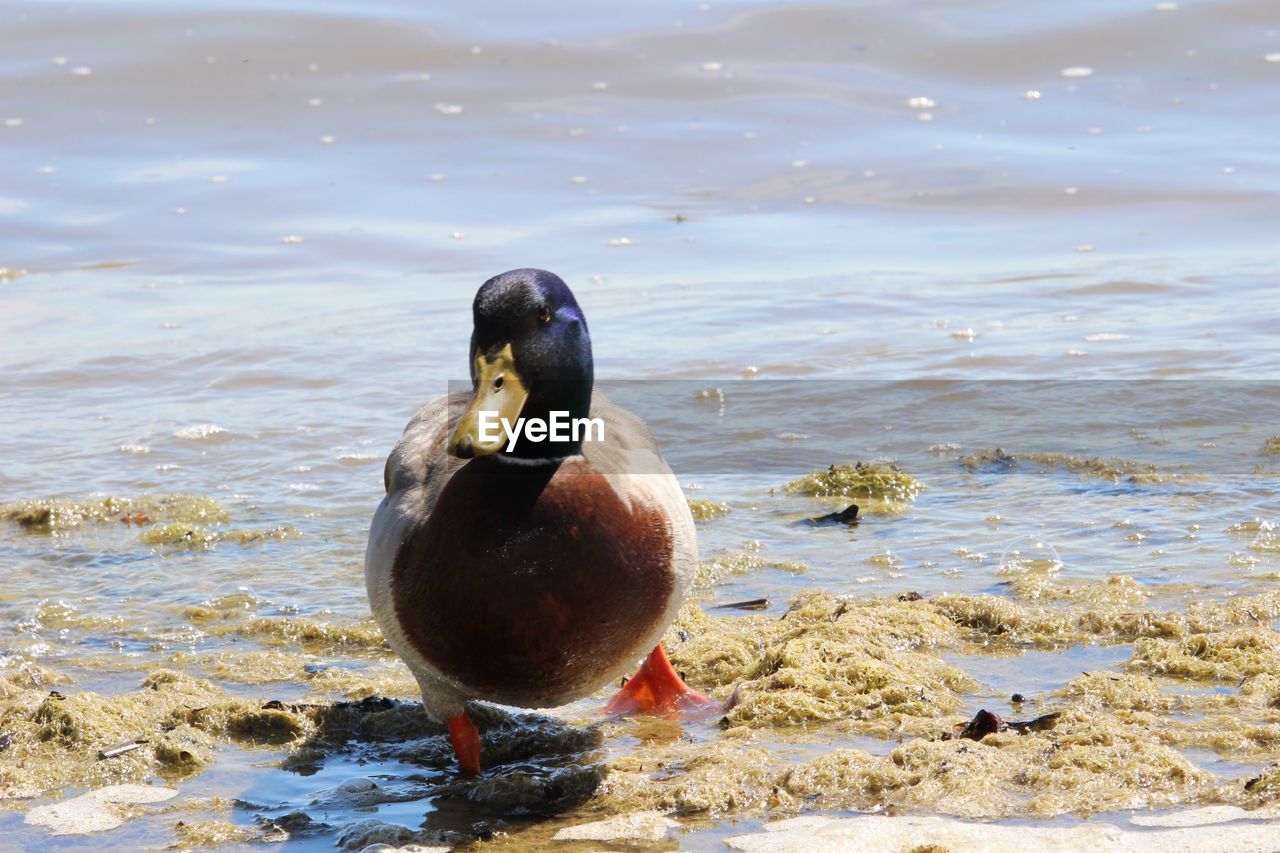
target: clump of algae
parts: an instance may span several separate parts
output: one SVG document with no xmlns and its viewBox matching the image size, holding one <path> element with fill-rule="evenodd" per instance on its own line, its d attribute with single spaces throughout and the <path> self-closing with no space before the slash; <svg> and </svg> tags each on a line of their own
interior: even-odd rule
<svg viewBox="0 0 1280 853">
<path fill-rule="evenodd" d="M 267 650 L 245 651 L 225 650 L 199 654 L 178 651 L 167 659 L 169 665 L 186 671 L 197 670 L 218 682 L 250 685 L 289 684 L 306 686 L 309 695 L 324 698 L 338 696 L 353 700 L 374 696 L 397 698 L 416 698 L 420 693 L 418 685 L 406 667 L 395 661 L 333 661 L 325 657 L 283 648 L 272 648 Z"/>
<path fill-rule="evenodd" d="M 978 741 L 936 736 L 911 738 L 883 756 L 856 749 L 835 749 L 812 760 L 788 765 L 754 743 L 755 735 L 741 727 L 728 729 L 719 742 L 706 747 L 679 743 L 613 761 L 598 804 L 614 812 L 656 807 L 685 815 L 716 816 L 733 813 L 791 813 L 802 810 L 877 810 L 885 808 L 921 808 L 969 818 L 1048 817 L 1067 813 L 1088 814 L 1132 808 L 1150 808 L 1244 796 L 1224 791 L 1211 774 L 1199 769 L 1174 748 L 1162 743 L 1151 728 L 1108 711 L 1090 707 L 1062 709 L 1053 729 L 1024 733 L 1010 731 L 990 734 Z"/>
<path fill-rule="evenodd" d="M 955 641 L 956 629 L 924 604 L 885 599 L 854 603 L 826 594 L 799 595 L 783 618 L 760 616 L 714 619 L 695 607 L 686 607 L 673 631 L 689 639 L 669 645 L 674 666 L 694 682 L 722 697 L 734 693 L 734 704 L 726 713 L 727 725 L 788 726 L 841 719 L 869 733 L 897 731 L 905 719 L 935 717 L 958 710 L 962 694 L 977 687 L 963 671 L 916 649 Z"/>
<path fill-rule="evenodd" d="M 0 730 L 12 734 L 11 745 L 0 754 L 0 799 L 56 793 L 68 787 L 138 782 L 158 774 L 181 777 L 199 771 L 212 760 L 214 745 L 218 738 L 233 738 L 253 744 L 293 742 L 315 730 L 314 720 L 304 713 L 234 698 L 212 683 L 169 670 L 158 670 L 145 677 L 139 690 L 107 697 L 88 691 L 66 695 L 37 688 L 11 690 L 0 708 Z M 99 752 L 142 739 L 142 747 L 105 759 L 99 758 Z"/>
<path fill-rule="evenodd" d="M 1135 644 L 1133 657 L 1128 665 L 1135 670 L 1196 680 L 1239 682 L 1243 678 L 1280 672 L 1280 634 L 1261 626 L 1198 634 L 1179 639 L 1140 638 Z"/>
<path fill-rule="evenodd" d="M 185 525 L 223 524 L 229 522 L 230 516 L 219 503 L 208 497 L 179 493 L 167 494 L 146 494 L 133 497 L 103 497 L 84 500 L 58 499 L 29 499 L 0 505 L 0 519 L 14 522 L 27 529 L 39 532 L 55 532 L 70 529 L 86 523 L 100 524 L 142 517 L 153 523 Z"/>
<path fill-rule="evenodd" d="M 827 470 L 818 469 L 803 477 L 785 484 L 784 492 L 820 497 L 862 498 L 880 504 L 884 509 L 902 508 L 916 497 L 923 487 L 917 480 L 902 470 L 894 461 L 859 462 L 852 464 L 831 465 Z"/>
<path fill-rule="evenodd" d="M 728 504 L 721 502 L 716 502 L 703 498 L 689 498 L 687 502 L 692 515 L 695 521 L 707 521 L 722 517 L 730 511 Z"/>
<path fill-rule="evenodd" d="M 747 543 L 750 547 L 725 553 L 700 562 L 694 580 L 694 587 L 700 589 L 709 588 L 726 578 L 772 569 L 795 575 L 807 572 L 808 568 L 805 564 L 793 561 L 777 560 L 764 557 L 758 553 L 758 543 Z"/>
<path fill-rule="evenodd" d="M 175 841 L 170 847 L 178 849 L 208 848 L 226 844 L 243 844 L 255 841 L 271 840 L 263 837 L 261 830 L 250 827 L 233 824 L 226 820 L 215 819 L 200 821 L 179 821 L 174 825 Z"/>
<path fill-rule="evenodd" d="M 1270 456 L 1280 456 L 1280 436 L 1266 438 L 1262 448 L 1262 454 Z"/>
<path fill-rule="evenodd" d="M 1036 464 L 1048 468 L 1059 468 L 1085 476 L 1106 480 L 1113 483 L 1124 481 L 1145 485 L 1155 485 L 1191 479 L 1192 475 L 1187 472 L 1171 472 L 1163 470 L 1154 464 L 1142 463 L 1118 457 L 1091 457 L 1058 452 L 1024 453 L 1010 453 L 1001 448 L 993 448 L 974 454 L 961 456 L 959 462 L 971 471 L 990 468 L 1007 469 L 1024 462 Z"/>
<path fill-rule="evenodd" d="M 1160 611 L 1125 602 L 1135 593 L 1119 583 L 1112 590 L 1110 580 L 1104 584 L 1077 584 L 1065 607 L 1022 602 L 991 595 L 940 595 L 931 600 L 939 613 L 957 625 L 974 631 L 974 641 L 1011 647 L 1028 646 L 1055 649 L 1086 643 L 1129 643 L 1141 638 L 1173 639 L 1252 625 L 1280 616 L 1280 591 L 1235 597 L 1224 602 L 1205 602 L 1193 604 L 1184 611 Z"/>
<path fill-rule="evenodd" d="M 363 649 L 389 653 L 390 649 L 372 618 L 344 625 L 302 617 L 259 617 L 237 624 L 219 624 L 209 626 L 208 633 L 218 636 L 235 636 L 257 640 L 266 644 L 296 647 L 315 653 L 332 652 L 351 649 Z"/>
<path fill-rule="evenodd" d="M 1110 577 L 1100 583 L 1095 581 L 1069 582 L 1049 574 L 1037 571 L 1016 576 L 1006 584 L 1019 600 L 1029 602 L 1060 602 L 1098 606 L 1139 606 L 1150 598 L 1151 593 L 1132 577 L 1120 575 Z"/>
<path fill-rule="evenodd" d="M 181 776 L 193 775 L 212 763 L 214 754 L 214 742 L 212 736 L 204 731 L 188 724 L 180 724 L 152 739 L 152 748 L 156 761 L 167 771 L 166 775 Z"/>
<path fill-rule="evenodd" d="M 656 809 L 686 816 L 718 817 L 725 814 L 758 812 L 772 807 L 777 778 L 776 762 L 767 750 L 752 744 L 750 732 L 731 728 L 722 739 L 713 744 L 694 747 L 686 744 L 647 750 L 645 754 L 620 757 L 609 764 L 609 772 L 597 793 L 596 807 L 611 814 Z"/>
<path fill-rule="evenodd" d="M 170 523 L 150 527 L 140 534 L 139 540 L 145 544 L 157 546 L 180 547 L 196 550 L 212 547 L 218 539 L 218 534 L 202 526 L 179 523 Z"/>
<path fill-rule="evenodd" d="M 1268 594 L 1193 605 L 1184 611 L 1163 613 L 1146 608 L 1146 592 L 1127 578 L 1070 584 L 1057 578 L 1035 581 L 1019 578 L 1021 593 L 1044 607 L 992 596 L 956 596 L 848 601 L 820 593 L 801 595 L 783 619 L 759 615 L 714 617 L 687 605 L 665 640 L 674 665 L 692 685 L 728 702 L 720 739 L 706 745 L 675 738 L 650 738 L 644 752 L 616 759 L 591 808 L 611 813 L 656 808 L 688 816 L 791 812 L 807 809 L 923 808 L 974 818 L 1036 817 L 1219 802 L 1255 807 L 1265 800 L 1240 780 L 1222 781 L 1194 765 L 1178 750 L 1212 748 L 1239 760 L 1267 760 L 1280 745 L 1280 643 L 1258 621 L 1275 617 L 1276 597 Z M 991 733 L 977 742 L 953 737 L 967 717 L 957 714 L 962 693 L 975 689 L 969 675 L 938 659 L 937 651 L 979 652 L 1039 645 L 1059 647 L 1094 641 L 1127 642 L 1139 640 L 1126 672 L 1087 672 L 1038 701 L 1059 715 L 1048 730 Z M 907 740 L 886 757 L 847 748 L 792 766 L 759 744 L 799 727 Z M 1189 678 L 1245 680 L 1234 693 L 1190 695 L 1161 687 L 1179 666 Z M 1279 772 L 1271 798 L 1280 798 Z M 1266 774 L 1252 788 L 1265 789 Z"/>
<path fill-rule="evenodd" d="M 182 614 L 191 622 L 198 625 L 243 618 L 247 614 L 255 613 L 269 602 L 247 592 L 242 591 L 212 598 L 199 605 L 187 607 Z"/>
<path fill-rule="evenodd" d="M 299 531 L 291 526 L 281 526 L 273 528 L 220 530 L 183 523 L 169 523 L 149 527 L 140 534 L 139 540 L 148 545 L 187 548 L 195 550 L 210 548 L 220 542 L 232 542 L 245 546 L 271 541 L 282 541 L 300 536 Z"/>
</svg>

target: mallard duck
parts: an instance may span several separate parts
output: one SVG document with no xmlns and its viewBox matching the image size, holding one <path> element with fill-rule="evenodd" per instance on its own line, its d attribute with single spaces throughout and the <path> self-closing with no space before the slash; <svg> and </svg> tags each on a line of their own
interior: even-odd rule
<svg viewBox="0 0 1280 853">
<path fill-rule="evenodd" d="M 384 467 L 385 495 L 373 518 L 364 568 L 371 609 L 388 642 L 416 676 L 428 716 L 447 725 L 459 765 L 468 775 L 481 773 L 480 738 L 464 707 L 473 699 L 520 707 L 549 708 L 589 695 L 644 663 L 604 709 L 611 714 L 638 712 L 672 716 L 715 705 L 685 685 L 670 665 L 658 640 L 679 609 L 695 572 L 697 552 L 693 520 L 682 492 L 642 419 L 593 392 L 593 359 L 586 320 L 570 288 L 552 272 L 518 268 L 485 281 L 474 298 L 470 355 L 471 393 L 452 393 L 424 405 L 409 423 Z M 552 430 L 539 442 L 530 422 L 587 419 L 585 428 Z M 496 423 L 520 424 L 527 424 L 514 442 Z"/>
</svg>

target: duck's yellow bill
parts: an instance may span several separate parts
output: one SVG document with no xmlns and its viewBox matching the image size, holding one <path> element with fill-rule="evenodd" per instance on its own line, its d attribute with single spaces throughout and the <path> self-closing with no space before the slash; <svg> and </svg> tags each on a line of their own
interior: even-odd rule
<svg viewBox="0 0 1280 853">
<path fill-rule="evenodd" d="M 456 457 L 467 458 L 490 455 L 503 449 L 508 441 L 508 435 L 503 426 L 504 421 L 514 429 L 529 394 L 516 370 L 510 343 L 491 358 L 486 358 L 483 354 L 477 355 L 475 367 L 475 388 L 466 408 L 449 440 L 448 453 Z"/>
</svg>

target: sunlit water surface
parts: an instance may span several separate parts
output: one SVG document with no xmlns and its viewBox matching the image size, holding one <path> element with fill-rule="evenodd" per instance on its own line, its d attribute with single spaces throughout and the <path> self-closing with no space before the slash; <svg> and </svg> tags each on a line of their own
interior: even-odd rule
<svg viewBox="0 0 1280 853">
<path fill-rule="evenodd" d="M 241 527 L 294 526 L 297 539 L 199 551 L 148 548 L 124 525 L 54 536 L 0 530 L 0 618 L 8 651 L 76 674 L 76 689 L 133 690 L 144 667 L 232 642 L 191 628 L 184 608 L 247 589 L 262 612 L 344 622 L 367 616 L 361 566 L 368 520 L 382 493 L 382 461 L 415 407 L 465 375 L 471 294 L 488 275 L 520 265 L 555 269 L 574 289 L 589 318 L 601 384 L 649 420 L 689 495 L 729 504 L 727 516 L 699 525 L 704 557 L 743 547 L 810 566 L 803 576 L 771 571 L 726 579 L 713 602 L 765 597 L 774 613 L 805 587 L 856 595 L 1001 591 L 1000 559 L 1019 540 L 1052 544 L 1070 577 L 1134 576 L 1166 603 L 1266 589 L 1280 564 L 1225 529 L 1248 518 L 1278 519 L 1274 474 L 1258 477 L 1262 441 L 1280 431 L 1276 234 L 1280 181 L 1280 17 L 1266 0 L 1178 3 L 890 3 L 420 4 L 387 0 L 375 4 L 10 3 L 0 73 L 6 180 L 0 190 L 0 500 L 183 491 L 217 498 Z M 795 525 L 830 506 L 779 489 L 816 466 L 892 457 L 926 486 L 906 513 L 870 515 L 855 529 Z M 295 804 L 349 776 L 399 771 L 334 762 L 313 779 L 270 767 L 273 753 L 230 749 L 184 792 Z M 957 457 L 999 445 L 1013 451 L 1112 454 L 1198 475 L 1176 486 L 1143 487 L 1028 467 L 1011 472 L 966 469 Z M 969 668 L 985 685 L 974 708 L 1016 691 L 1051 691 L 1082 669 L 1122 663 L 1125 648 L 1016 658 Z M 49 628 L 35 614 L 52 599 L 115 624 Z M 384 806 L 385 819 L 415 826 L 431 802 Z M 16 844 L 50 843 L 7 812 L 0 825 Z M 228 686 L 261 698 L 297 698 L 305 685 Z M 140 843 L 168 830 L 145 821 L 117 831 L 118 844 Z M 686 847 L 715 849 L 728 826 L 684 837 Z"/>
</svg>

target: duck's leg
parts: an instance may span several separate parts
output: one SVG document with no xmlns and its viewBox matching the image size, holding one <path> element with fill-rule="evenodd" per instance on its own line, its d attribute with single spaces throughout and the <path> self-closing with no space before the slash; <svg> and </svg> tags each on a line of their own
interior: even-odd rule
<svg viewBox="0 0 1280 853">
<path fill-rule="evenodd" d="M 450 738 L 460 766 L 466 775 L 477 776 L 481 774 L 480 753 L 480 738 L 479 733 L 474 724 L 465 713 L 451 717 L 447 721 Z"/>
<path fill-rule="evenodd" d="M 685 713 L 706 714 L 720 712 L 721 705 L 688 687 L 673 668 L 660 643 L 654 649 L 637 672 L 606 705 L 605 714 L 641 713 L 659 716 L 675 717 Z"/>
</svg>

